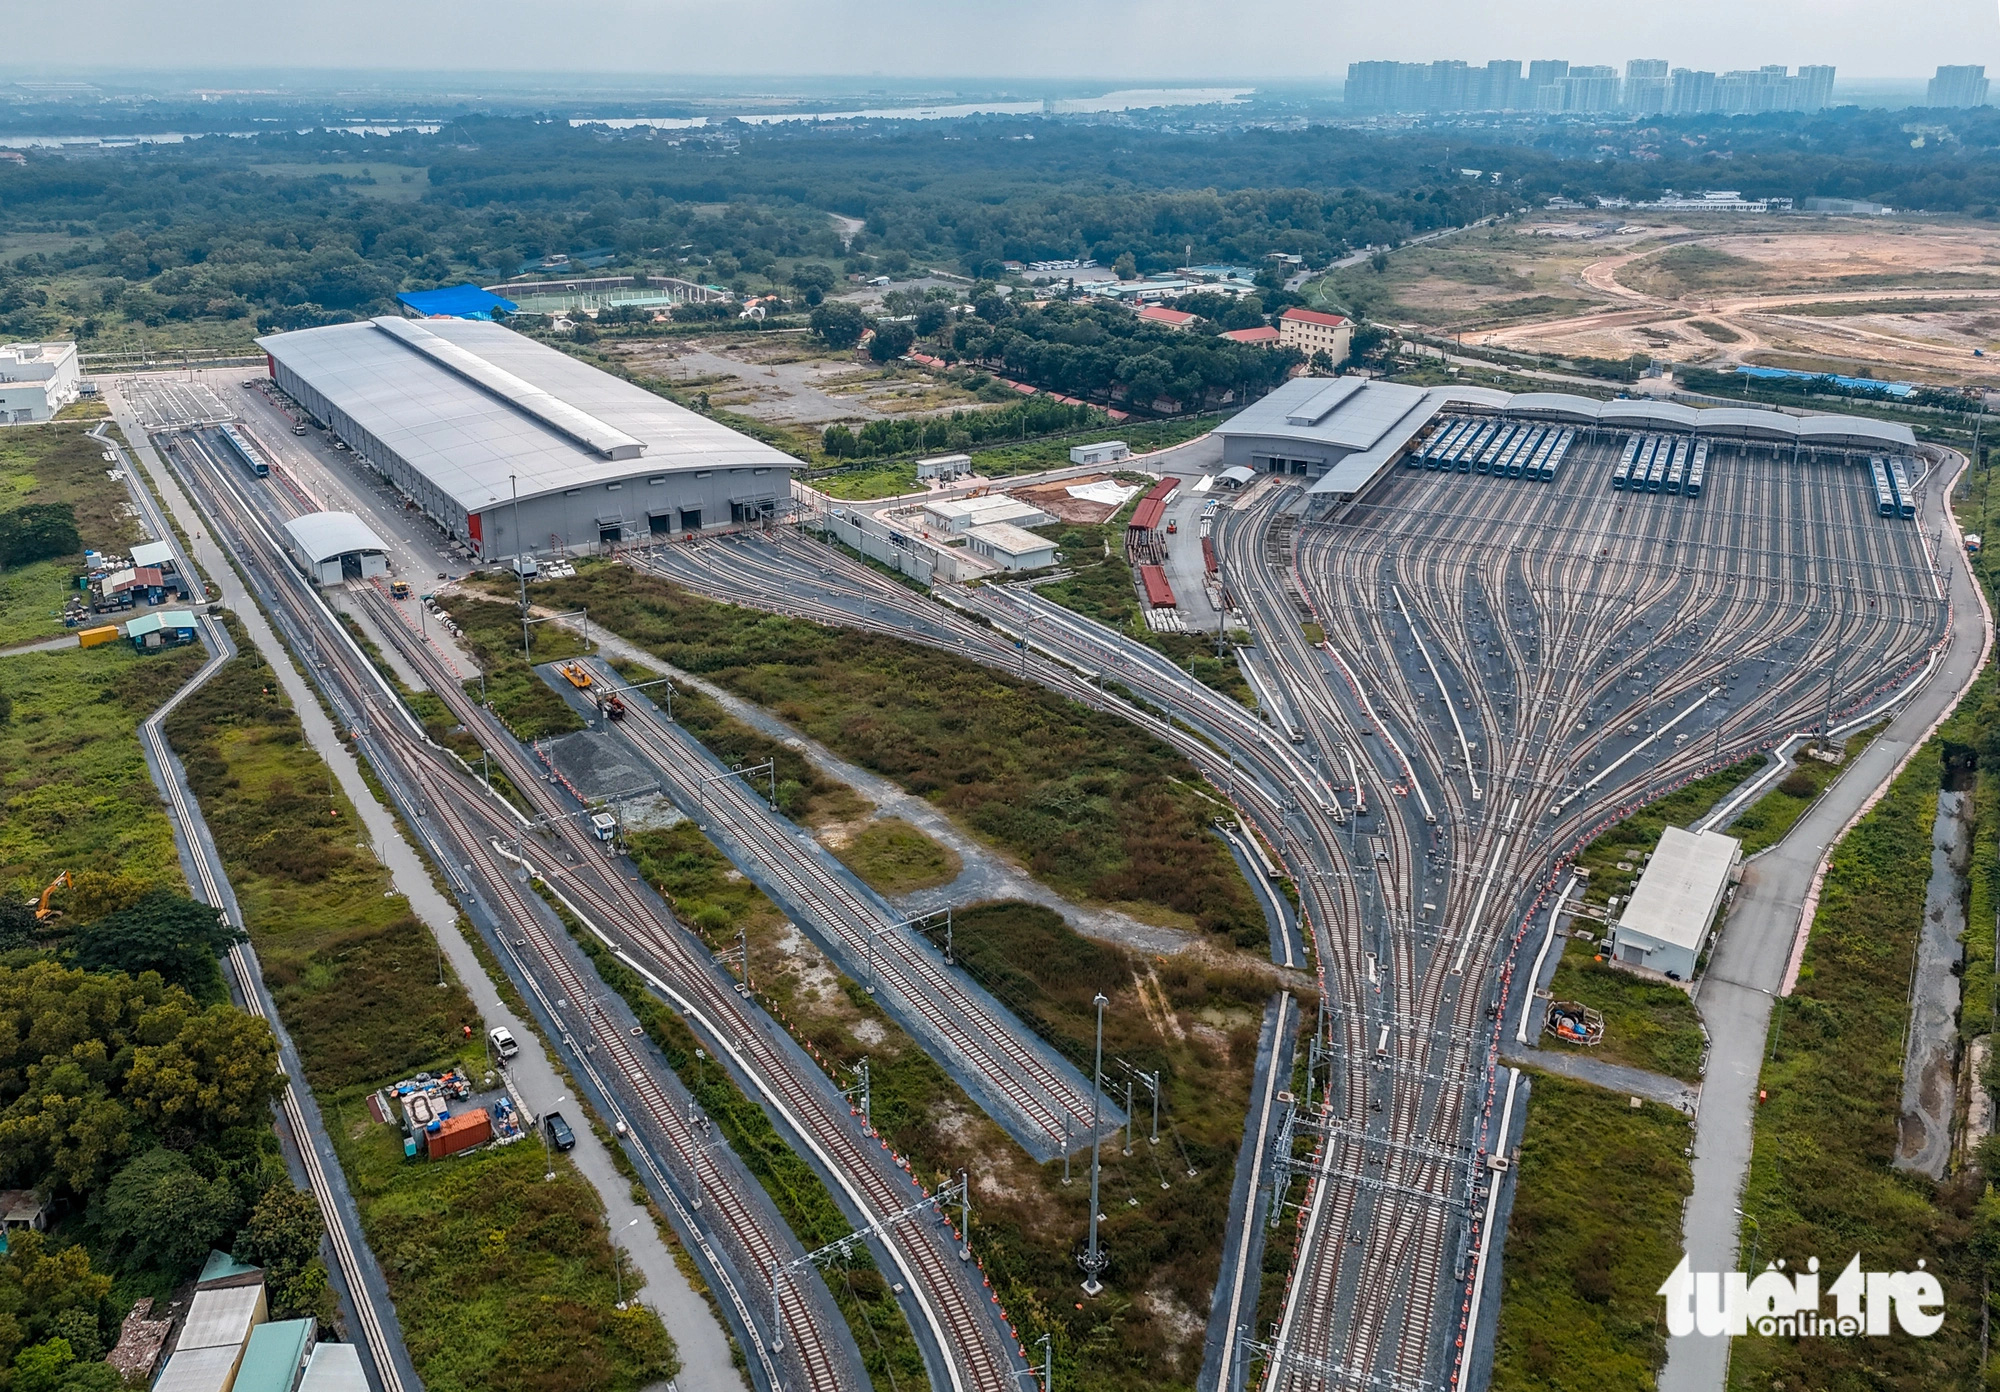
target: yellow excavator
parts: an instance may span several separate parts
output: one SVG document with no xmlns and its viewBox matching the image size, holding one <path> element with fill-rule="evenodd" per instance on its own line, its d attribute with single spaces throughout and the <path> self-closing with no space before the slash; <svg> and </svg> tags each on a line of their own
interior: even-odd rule
<svg viewBox="0 0 2000 1392">
<path fill-rule="evenodd" d="M 38 922 L 43 922 L 60 914 L 61 910 L 50 908 L 50 898 L 59 889 L 69 887 L 72 883 L 70 871 L 65 870 L 43 890 L 35 904 L 35 916 Z"/>
</svg>

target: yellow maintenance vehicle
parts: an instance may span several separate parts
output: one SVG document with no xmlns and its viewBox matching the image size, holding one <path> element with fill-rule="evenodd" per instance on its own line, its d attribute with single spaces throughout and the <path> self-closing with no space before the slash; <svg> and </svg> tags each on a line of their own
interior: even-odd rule
<svg viewBox="0 0 2000 1392">
<path fill-rule="evenodd" d="M 587 690 L 591 688 L 594 680 L 590 671 L 579 661 L 572 661 L 558 665 L 558 670 L 577 690 Z"/>
<path fill-rule="evenodd" d="M 392 598 L 399 600 L 410 598 L 411 588 L 408 582 L 399 580 L 392 582 L 391 589 Z"/>
</svg>

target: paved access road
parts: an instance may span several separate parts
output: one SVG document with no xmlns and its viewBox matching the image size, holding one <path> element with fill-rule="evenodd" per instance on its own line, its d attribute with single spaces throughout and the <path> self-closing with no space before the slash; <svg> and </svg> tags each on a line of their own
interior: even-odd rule
<svg viewBox="0 0 2000 1392">
<path fill-rule="evenodd" d="M 1992 644 L 1992 620 L 1983 594 L 1969 572 L 1947 498 L 1964 460 L 1956 455 L 1940 457 L 1937 478 L 1922 491 L 1921 526 L 1932 536 L 1950 608 L 1950 629 L 1936 671 L 1778 845 L 1750 861 L 1695 1000 L 1712 1039 L 1696 1131 L 1692 1194 L 1685 1210 L 1683 1247 L 1695 1271 L 1726 1271 L 1738 1268 L 1741 1224 L 1737 1212 L 1750 1161 L 1756 1096 L 1774 998 L 1780 993 L 1833 847 L 1949 713 L 1979 671 Z M 1670 1340 L 1660 1392 L 1721 1392 L 1727 1369 L 1728 1341 L 1692 1336 Z M 1866 713 L 1846 725 L 1855 730 L 1871 722 Z"/>
</svg>

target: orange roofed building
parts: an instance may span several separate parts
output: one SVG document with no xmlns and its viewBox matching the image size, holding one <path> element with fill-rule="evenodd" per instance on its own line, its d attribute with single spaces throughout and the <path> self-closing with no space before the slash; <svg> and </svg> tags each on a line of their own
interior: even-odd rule
<svg viewBox="0 0 2000 1392">
<path fill-rule="evenodd" d="M 1296 347 L 1309 361 L 1316 352 L 1325 351 L 1336 368 L 1345 362 L 1350 354 L 1351 324 L 1343 316 L 1293 307 L 1283 311 L 1278 323 L 1278 341 L 1283 346 Z"/>
</svg>

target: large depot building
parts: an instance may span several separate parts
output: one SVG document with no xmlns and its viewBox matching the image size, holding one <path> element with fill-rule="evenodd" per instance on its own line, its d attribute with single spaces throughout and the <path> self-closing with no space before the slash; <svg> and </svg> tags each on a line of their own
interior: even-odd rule
<svg viewBox="0 0 2000 1392">
<path fill-rule="evenodd" d="M 788 508 L 790 471 L 800 463 L 782 452 L 500 325 L 475 320 L 382 318 L 261 337 L 275 382 L 440 525 L 484 560 L 593 551 L 601 546 L 669 537 L 777 516 Z"/>
</svg>

